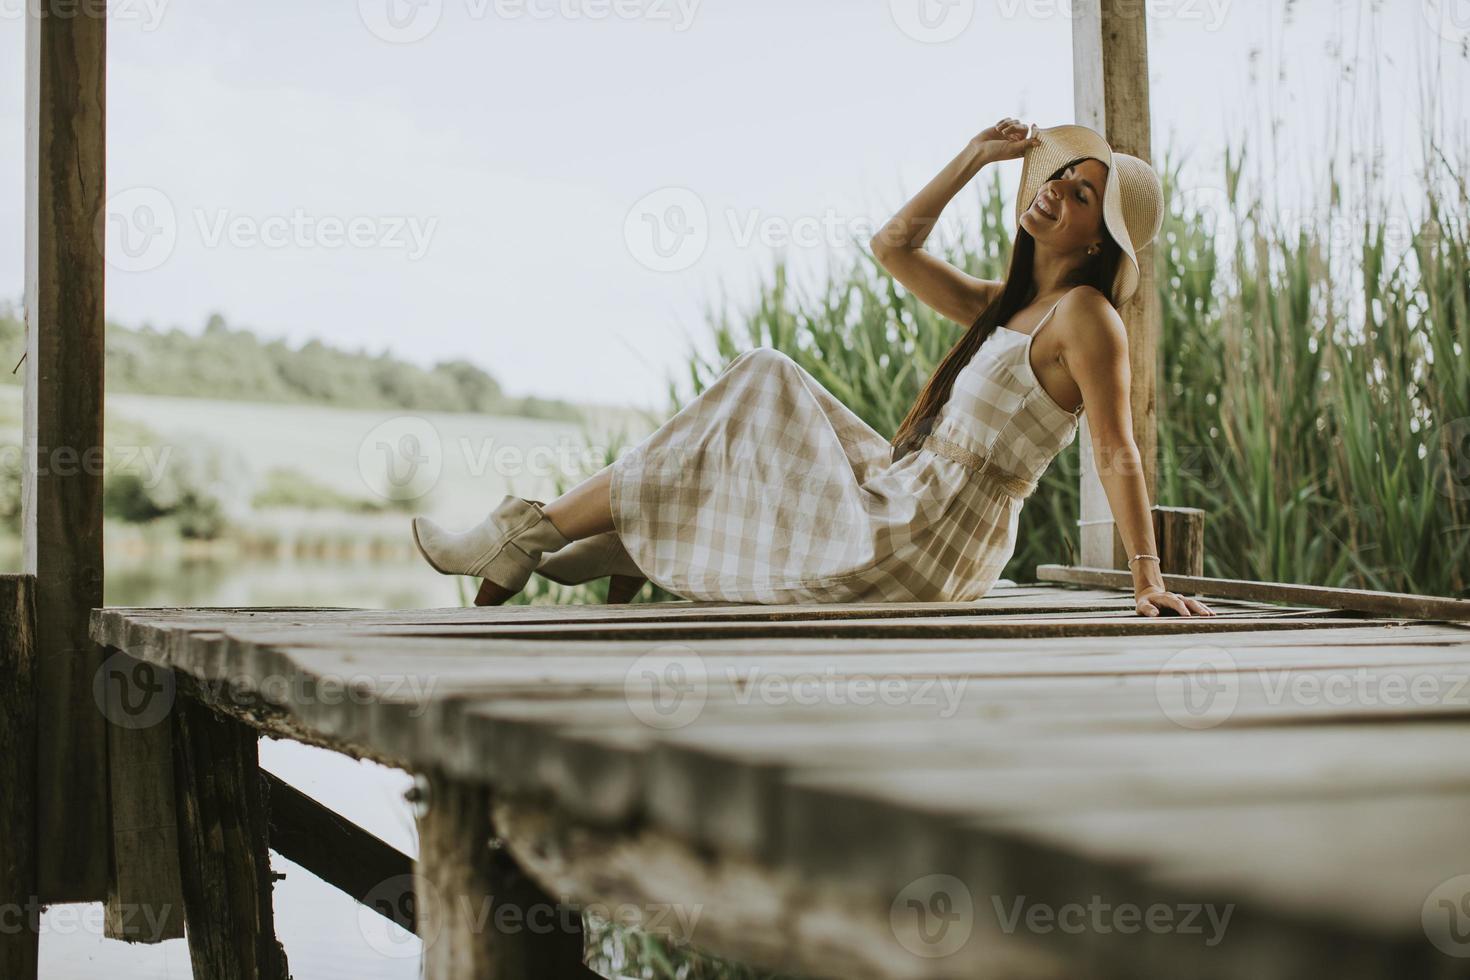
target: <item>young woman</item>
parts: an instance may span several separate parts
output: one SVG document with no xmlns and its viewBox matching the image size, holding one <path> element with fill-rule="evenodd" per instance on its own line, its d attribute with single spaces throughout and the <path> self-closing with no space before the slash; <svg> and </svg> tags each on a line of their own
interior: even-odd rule
<svg viewBox="0 0 1470 980">
<path fill-rule="evenodd" d="M 1130 560 L 1138 614 L 1214 615 L 1206 605 L 1163 589 L 1145 486 L 1130 424 L 1127 334 L 1117 310 L 1138 287 L 1137 249 L 1152 241 L 1163 219 L 1160 180 L 1147 162 L 1112 150 L 1099 134 L 1083 126 L 1061 126 L 1037 132 L 1008 117 L 980 134 L 873 237 L 874 255 L 895 278 L 934 310 L 968 329 L 935 370 L 890 444 L 784 353 L 763 346 L 743 353 L 702 393 L 619 460 L 550 503 L 507 496 L 483 522 L 454 534 L 421 517 L 412 522 L 417 547 L 436 571 L 483 578 L 477 604 L 499 604 L 520 590 L 534 571 L 566 584 L 611 574 L 616 598 L 627 599 L 646 578 L 687 599 L 765 603 L 972 600 L 987 593 L 1014 552 L 1020 509 L 1053 458 L 1074 439 L 1085 406 L 1101 479 Z M 975 279 L 922 248 L 943 208 L 985 165 L 1024 156 L 1012 259 L 1004 282 Z"/>
</svg>

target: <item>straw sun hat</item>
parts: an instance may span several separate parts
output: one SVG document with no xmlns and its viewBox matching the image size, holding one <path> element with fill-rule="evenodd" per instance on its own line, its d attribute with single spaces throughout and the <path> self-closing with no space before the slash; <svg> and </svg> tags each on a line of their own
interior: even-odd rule
<svg viewBox="0 0 1470 980">
<path fill-rule="evenodd" d="M 1139 272 L 1136 250 L 1149 244 L 1157 234 L 1163 219 L 1163 201 L 1161 183 L 1154 169 L 1145 161 L 1132 155 L 1114 152 L 1104 138 L 1093 129 L 1080 125 L 1061 125 L 1039 130 L 1033 135 L 1042 142 L 1025 152 L 1016 205 L 1016 220 L 1029 209 L 1042 185 L 1058 169 L 1076 158 L 1095 158 L 1108 167 L 1108 174 L 1103 190 L 1103 219 L 1108 231 L 1121 248 L 1125 261 L 1120 261 L 1112 289 L 1112 299 L 1115 306 L 1120 306 L 1132 296 L 1138 286 Z"/>
</svg>

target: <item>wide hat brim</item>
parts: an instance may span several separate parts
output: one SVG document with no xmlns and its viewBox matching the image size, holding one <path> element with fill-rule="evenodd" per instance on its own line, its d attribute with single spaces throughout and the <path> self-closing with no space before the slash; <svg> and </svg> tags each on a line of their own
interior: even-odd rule
<svg viewBox="0 0 1470 980">
<path fill-rule="evenodd" d="M 1125 219 L 1119 171 L 1115 164 L 1113 150 L 1101 134 L 1086 126 L 1071 124 L 1037 130 L 1036 136 L 1041 142 L 1025 152 L 1016 205 L 1016 218 L 1018 229 L 1021 216 L 1031 207 L 1040 188 L 1059 169 L 1077 158 L 1096 158 L 1109 169 L 1103 191 L 1103 221 L 1109 233 L 1121 248 L 1122 254 L 1111 292 L 1113 304 L 1119 307 L 1133 295 L 1139 283 L 1139 269 L 1134 243 Z"/>
</svg>

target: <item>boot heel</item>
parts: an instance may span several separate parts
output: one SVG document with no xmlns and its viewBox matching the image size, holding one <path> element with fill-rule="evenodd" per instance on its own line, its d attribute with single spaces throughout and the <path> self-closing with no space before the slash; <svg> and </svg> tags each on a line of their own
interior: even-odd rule
<svg viewBox="0 0 1470 980">
<path fill-rule="evenodd" d="M 611 604 L 630 604 L 648 580 L 644 577 L 638 576 L 612 575 L 609 579 L 609 585 L 606 603 Z"/>
</svg>

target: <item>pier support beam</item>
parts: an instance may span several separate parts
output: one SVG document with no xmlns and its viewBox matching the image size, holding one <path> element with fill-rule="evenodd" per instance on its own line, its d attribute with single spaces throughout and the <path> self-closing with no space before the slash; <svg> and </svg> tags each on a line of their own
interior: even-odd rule
<svg viewBox="0 0 1470 980">
<path fill-rule="evenodd" d="M 23 575 L 0 575 L 0 915 L 0 976 L 12 980 L 36 980 L 38 973 L 39 904 L 37 900 L 36 720 L 35 690 L 36 654 L 34 643 L 34 578 Z"/>
<path fill-rule="evenodd" d="M 549 977 L 594 980 L 598 976 L 583 965 L 583 939 L 580 908 L 548 896 L 519 866 L 495 836 L 491 819 L 491 792 L 486 786 L 453 781 L 434 775 L 428 780 L 427 807 L 419 822 L 420 851 L 415 882 L 418 893 L 416 910 L 424 943 L 424 977 L 428 980 L 536 980 Z"/>
<path fill-rule="evenodd" d="M 192 970 L 195 980 L 290 980 L 285 954 L 275 935 L 272 904 L 272 877 L 268 849 L 269 822 L 267 789 L 258 764 L 257 733 L 238 722 L 220 716 L 185 697 L 175 704 L 173 737 L 179 822 L 180 860 Z"/>
</svg>

